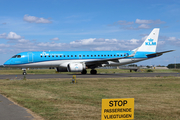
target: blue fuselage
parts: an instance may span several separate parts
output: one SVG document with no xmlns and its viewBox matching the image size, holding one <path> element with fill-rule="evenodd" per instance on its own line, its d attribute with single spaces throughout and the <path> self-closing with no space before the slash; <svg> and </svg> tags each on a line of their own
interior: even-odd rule
<svg viewBox="0 0 180 120">
<path fill-rule="evenodd" d="M 67 65 L 62 63 L 77 62 L 84 62 L 94 60 L 104 59 L 115 58 L 119 58 L 128 56 L 134 52 L 132 51 L 46 51 L 36 52 L 32 51 L 34 52 L 23 52 L 18 54 L 14 56 L 10 59 L 4 63 L 4 66 L 17 67 L 67 67 L 65 66 Z M 147 59 L 148 58 L 146 55 L 146 54 L 150 54 L 153 52 L 137 52 L 135 56 L 133 57 L 127 58 L 120 60 L 123 62 L 118 62 L 122 64 L 127 63 L 129 64 L 129 62 L 132 63 Z M 156 56 L 151 56 L 154 57 Z"/>
</svg>

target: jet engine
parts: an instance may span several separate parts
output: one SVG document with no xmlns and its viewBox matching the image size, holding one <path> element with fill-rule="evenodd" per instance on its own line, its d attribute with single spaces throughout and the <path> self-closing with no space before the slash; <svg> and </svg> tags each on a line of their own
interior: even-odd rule
<svg viewBox="0 0 180 120">
<path fill-rule="evenodd" d="M 69 73 L 70 72 L 82 72 L 85 68 L 86 70 L 86 65 L 82 63 L 69 63 L 67 67 Z"/>
<path fill-rule="evenodd" d="M 57 72 L 68 72 L 67 68 L 55 67 L 57 68 L 55 68 Z"/>
</svg>

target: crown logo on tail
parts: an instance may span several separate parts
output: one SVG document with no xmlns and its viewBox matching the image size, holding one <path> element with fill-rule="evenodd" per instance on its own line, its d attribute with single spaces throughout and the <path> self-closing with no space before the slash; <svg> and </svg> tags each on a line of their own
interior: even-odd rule
<svg viewBox="0 0 180 120">
<path fill-rule="evenodd" d="M 156 45 L 156 42 L 153 42 L 154 39 L 150 38 L 149 40 L 148 38 L 148 42 L 145 42 L 145 45 L 151 46 Z"/>
<path fill-rule="evenodd" d="M 153 39 L 149 38 L 151 39 L 148 39 L 149 42 L 153 42 Z"/>
</svg>

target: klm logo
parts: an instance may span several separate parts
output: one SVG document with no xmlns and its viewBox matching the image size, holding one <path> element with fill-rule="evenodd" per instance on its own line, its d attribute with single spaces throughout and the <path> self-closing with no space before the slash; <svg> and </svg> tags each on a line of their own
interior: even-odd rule
<svg viewBox="0 0 180 120">
<path fill-rule="evenodd" d="M 148 46 L 155 45 L 156 45 L 156 42 L 153 42 L 153 38 L 152 40 L 151 38 L 147 40 L 150 42 L 145 42 L 145 45 L 150 45 Z"/>
<path fill-rule="evenodd" d="M 76 63 L 75 68 L 76 69 L 78 69 L 78 65 Z"/>
</svg>

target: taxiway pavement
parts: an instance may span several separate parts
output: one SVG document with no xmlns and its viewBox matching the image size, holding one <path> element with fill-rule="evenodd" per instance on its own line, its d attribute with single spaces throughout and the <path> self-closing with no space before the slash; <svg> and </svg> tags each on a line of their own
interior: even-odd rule
<svg viewBox="0 0 180 120">
<path fill-rule="evenodd" d="M 9 100 L 5 97 L 0 94 L 0 120 L 33 120 L 34 118 L 31 114 L 26 111 L 26 109 L 15 104 Z"/>
<path fill-rule="evenodd" d="M 169 76 L 179 76 L 179 73 L 120 73 L 118 74 L 98 74 L 94 75 L 88 74 L 85 75 L 81 74 L 30 74 L 26 75 L 26 79 L 40 79 L 57 78 L 72 78 L 72 75 L 76 75 L 77 78 L 112 78 L 129 77 L 152 77 Z M 0 79 L 6 79 L 13 80 L 15 79 L 20 80 L 24 78 L 24 75 L 0 75 Z"/>
</svg>

